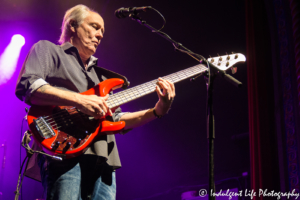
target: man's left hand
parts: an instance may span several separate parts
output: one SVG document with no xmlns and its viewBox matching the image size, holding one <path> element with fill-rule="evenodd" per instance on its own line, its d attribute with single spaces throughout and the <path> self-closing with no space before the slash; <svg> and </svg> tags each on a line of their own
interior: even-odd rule
<svg viewBox="0 0 300 200">
<path fill-rule="evenodd" d="M 156 86 L 156 91 L 158 95 L 159 99 L 155 106 L 155 111 L 158 116 L 162 116 L 166 114 L 169 110 L 174 99 L 175 95 L 175 87 L 173 83 L 167 80 L 165 80 L 161 78 L 159 78 L 157 84 L 160 86 Z"/>
</svg>

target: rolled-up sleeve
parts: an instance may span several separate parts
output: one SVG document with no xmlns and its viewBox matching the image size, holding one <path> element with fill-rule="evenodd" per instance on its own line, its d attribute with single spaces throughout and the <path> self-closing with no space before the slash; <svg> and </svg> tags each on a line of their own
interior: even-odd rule
<svg viewBox="0 0 300 200">
<path fill-rule="evenodd" d="M 112 120 L 115 122 L 116 122 L 120 121 L 121 117 L 125 114 L 130 112 L 122 112 L 121 108 L 119 106 L 115 111 L 112 116 Z M 133 129 L 129 129 L 127 130 L 123 130 L 118 134 L 122 134 L 123 135 L 128 132 L 132 130 Z"/>
<path fill-rule="evenodd" d="M 116 122 L 120 121 L 121 116 L 127 113 L 128 112 L 122 112 L 121 108 L 119 106 L 115 111 L 112 116 L 113 121 Z"/>
<path fill-rule="evenodd" d="M 53 59 L 51 59 L 51 54 L 47 46 L 46 41 L 40 41 L 33 46 L 28 54 L 20 72 L 17 83 L 15 93 L 18 98 L 26 103 L 30 105 L 30 98 L 32 93 L 43 85 L 48 84 L 46 81 L 48 71 L 53 64 Z"/>
</svg>

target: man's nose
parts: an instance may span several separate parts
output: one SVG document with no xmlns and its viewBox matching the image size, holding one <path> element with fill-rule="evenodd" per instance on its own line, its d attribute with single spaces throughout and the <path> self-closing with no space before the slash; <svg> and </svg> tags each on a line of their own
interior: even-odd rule
<svg viewBox="0 0 300 200">
<path fill-rule="evenodd" d="M 101 40 L 103 38 L 103 34 L 101 29 L 99 29 L 96 33 L 95 37 L 99 40 Z"/>
</svg>

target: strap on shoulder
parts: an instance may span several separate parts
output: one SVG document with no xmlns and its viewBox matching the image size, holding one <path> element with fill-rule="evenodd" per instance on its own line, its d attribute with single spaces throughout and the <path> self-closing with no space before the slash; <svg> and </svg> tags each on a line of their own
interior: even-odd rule
<svg viewBox="0 0 300 200">
<path fill-rule="evenodd" d="M 124 80 L 124 85 L 123 83 L 122 89 L 126 89 L 130 84 L 130 83 L 125 76 L 119 74 L 110 70 L 106 69 L 102 67 L 97 66 L 94 68 L 99 78 L 100 76 L 101 78 L 101 75 L 105 76 L 107 78 L 119 78 L 123 80 Z"/>
</svg>

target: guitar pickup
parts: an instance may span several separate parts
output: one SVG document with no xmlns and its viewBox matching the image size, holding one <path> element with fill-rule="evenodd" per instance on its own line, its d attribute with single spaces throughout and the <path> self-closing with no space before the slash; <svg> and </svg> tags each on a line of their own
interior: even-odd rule
<svg viewBox="0 0 300 200">
<path fill-rule="evenodd" d="M 49 125 L 43 117 L 39 117 L 39 118 L 33 120 L 35 126 L 38 132 L 42 138 L 47 139 L 52 137 L 55 136 L 55 132 L 53 130 L 51 125 Z"/>
</svg>

